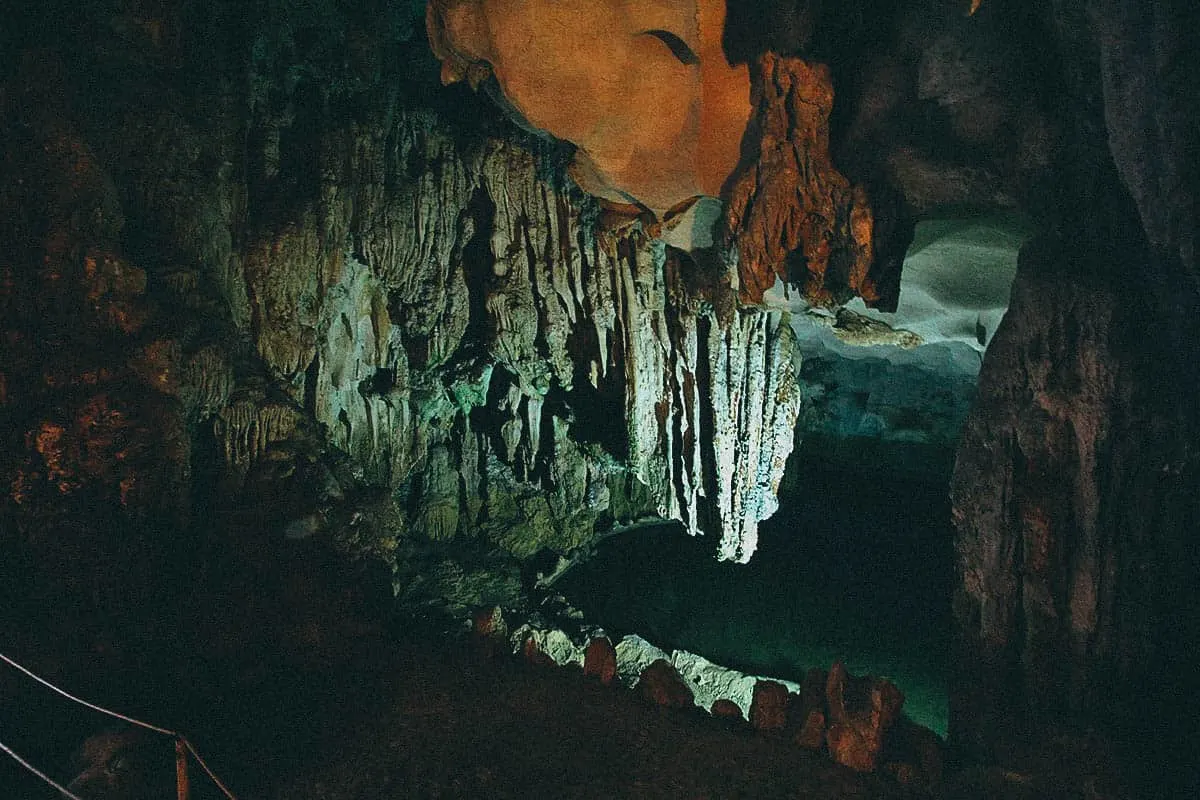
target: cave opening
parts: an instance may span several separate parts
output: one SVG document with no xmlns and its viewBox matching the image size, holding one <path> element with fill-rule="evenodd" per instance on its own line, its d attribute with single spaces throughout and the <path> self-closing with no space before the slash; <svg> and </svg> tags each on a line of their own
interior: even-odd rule
<svg viewBox="0 0 1200 800">
<path fill-rule="evenodd" d="M 789 301 L 800 356 L 799 379 L 803 402 L 792 451 L 779 492 L 779 510 L 760 525 L 758 547 L 747 565 L 717 560 L 709 537 L 689 537 L 679 524 L 654 525 L 606 538 L 589 558 L 563 576 L 554 587 L 589 620 L 620 635 L 636 633 L 662 649 L 688 651 L 735 670 L 800 683 L 807 672 L 842 661 L 851 672 L 889 677 L 905 693 L 905 713 L 945 737 L 948 727 L 948 677 L 952 631 L 951 596 L 956 580 L 949 494 L 955 451 L 976 390 L 981 359 L 1006 309 L 1020 247 L 1032 231 L 1028 219 L 1013 210 L 982 215 L 946 215 L 921 221 L 907 254 L 899 306 L 895 313 L 877 313 L 856 302 L 832 312 Z"/>
</svg>

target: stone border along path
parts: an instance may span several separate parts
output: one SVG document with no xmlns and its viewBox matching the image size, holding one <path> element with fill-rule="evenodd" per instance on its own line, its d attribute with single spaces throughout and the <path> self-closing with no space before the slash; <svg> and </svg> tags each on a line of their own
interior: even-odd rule
<svg viewBox="0 0 1200 800">
<path fill-rule="evenodd" d="M 616 642 L 600 627 L 581 624 L 575 636 L 557 627 L 541 627 L 525 622 L 511 631 L 499 606 L 480 609 L 470 622 L 474 638 L 492 653 L 516 654 L 535 665 L 580 668 L 584 674 L 608 686 L 614 682 L 638 692 L 649 702 L 668 708 L 698 707 L 712 715 L 748 722 L 756 731 L 786 732 L 804 749 L 827 753 L 834 761 L 862 772 L 885 771 L 903 784 L 930 787 L 942 781 L 944 744 L 938 735 L 902 716 L 903 693 L 885 678 L 851 676 L 839 661 L 828 670 L 811 669 L 802 683 L 751 675 L 717 665 L 698 655 L 682 650 L 667 652 L 633 633 Z"/>
</svg>

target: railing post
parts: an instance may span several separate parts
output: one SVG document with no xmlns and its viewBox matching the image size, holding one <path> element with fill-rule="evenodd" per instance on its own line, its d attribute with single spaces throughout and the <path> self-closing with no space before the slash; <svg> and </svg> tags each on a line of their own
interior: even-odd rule
<svg viewBox="0 0 1200 800">
<path fill-rule="evenodd" d="M 176 768 L 177 788 L 177 800 L 189 800 L 190 793 L 189 786 L 187 756 L 187 751 L 183 739 L 178 736 L 175 740 Z"/>
</svg>

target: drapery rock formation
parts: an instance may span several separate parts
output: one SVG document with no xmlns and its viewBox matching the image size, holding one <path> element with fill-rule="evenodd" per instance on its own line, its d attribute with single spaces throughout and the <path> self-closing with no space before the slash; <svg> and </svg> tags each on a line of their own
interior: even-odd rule
<svg viewBox="0 0 1200 800">
<path fill-rule="evenodd" d="M 498 101 L 535 129 L 576 144 L 570 172 L 584 190 L 605 200 L 648 208 L 662 219 L 702 195 L 727 198 L 727 243 L 738 255 L 739 298 L 746 304 L 759 304 L 777 279 L 784 279 L 815 305 L 832 306 L 859 295 L 871 306 L 895 309 L 900 261 L 890 257 L 875 261 L 874 218 L 866 189 L 847 180 L 832 163 L 830 138 L 833 86 L 827 66 L 767 52 L 749 69 L 744 63 L 731 68 L 722 49 L 726 4 L 720 0 L 686 0 L 647 7 L 603 0 L 570 4 L 500 0 L 435 0 L 428 5 L 427 26 L 434 51 L 442 61 L 442 82 L 469 81 L 474 87 L 494 75 Z"/>
<path fill-rule="evenodd" d="M 898 281 L 873 275 L 873 216 L 864 187 L 854 186 L 832 165 L 829 122 L 834 97 L 828 67 L 768 53 L 757 63 L 754 78 L 756 116 L 753 134 L 759 153 L 733 181 L 729 202 L 729 227 L 740 257 L 740 295 L 745 302 L 758 303 L 779 278 L 795 285 L 806 299 L 817 305 L 833 306 L 859 295 L 870 305 L 894 305 Z M 894 295 L 885 296 L 881 288 L 886 279 Z"/>
<path fill-rule="evenodd" d="M 5 132 L 3 253 L 6 353 L 0 395 L 9 442 L 2 467 L 13 531 L 35 531 L 53 517 L 94 533 L 131 517 L 147 520 L 147 544 L 171 560 L 202 556 L 215 528 L 245 526 L 265 553 L 272 538 L 333 540 L 344 550 L 384 562 L 401 602 L 462 609 L 484 602 L 522 602 L 521 566 L 540 554 L 566 555 L 611 528 L 651 518 L 679 519 L 694 533 L 711 533 L 718 556 L 743 561 L 754 551 L 756 522 L 772 512 L 798 408 L 790 327 L 781 313 L 737 309 L 724 267 L 698 265 L 636 222 L 609 231 L 594 201 L 568 185 L 556 149 L 513 128 L 466 92 L 429 100 L 434 69 L 414 19 L 397 9 L 382 28 L 368 11 L 313 20 L 282 6 L 255 23 L 217 14 L 200 22 L 169 5 L 138 25 L 90 7 L 96 26 L 75 30 L 64 52 L 31 52 L 0 94 Z M 251 64 L 205 42 L 253 47 Z M 190 531 L 196 548 L 171 549 L 171 537 Z M 83 89 L 68 76 L 90 70 L 101 77 Z M 210 110 L 200 118 L 176 112 L 191 106 Z M 218 510 L 196 514 L 193 498 Z"/>
</svg>

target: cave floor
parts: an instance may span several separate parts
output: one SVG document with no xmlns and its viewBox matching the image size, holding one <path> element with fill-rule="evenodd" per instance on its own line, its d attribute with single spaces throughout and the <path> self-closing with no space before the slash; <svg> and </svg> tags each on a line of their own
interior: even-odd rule
<svg viewBox="0 0 1200 800">
<path fill-rule="evenodd" d="M 587 681 L 578 669 L 536 668 L 507 654 L 487 654 L 461 636 L 447 636 L 443 627 L 396 620 L 381 603 L 354 595 L 360 582 L 343 574 L 333 556 L 316 544 L 284 550 L 242 539 L 234 557 L 186 580 L 157 588 L 118 584 L 112 596 L 94 597 L 71 589 L 73 575 L 50 567 L 59 560 L 0 561 L 0 651 L 82 698 L 186 734 L 241 800 L 261 798 L 330 800 L 447 797 L 774 797 L 883 798 L 908 796 L 891 779 L 860 775 L 800 749 L 787 739 L 762 736 L 694 711 L 660 711 L 627 690 Z M 0 740 L 65 784 L 78 772 L 71 753 L 88 737 L 112 728 L 112 721 L 51 694 L 6 667 L 0 667 Z M 0 757 L 0 800 L 48 800 L 58 795 Z M 193 777 L 193 800 L 219 797 L 197 772 Z M 153 758 L 169 773 L 172 760 Z"/>
<path fill-rule="evenodd" d="M 402 643 L 383 637 L 363 639 L 348 648 L 313 647 L 301 660 L 253 663 L 248 658 L 225 676 L 197 675 L 190 683 L 171 680 L 152 689 L 160 694 L 117 706 L 142 718 L 183 729 L 239 798 L 338 800 L 385 798 L 483 797 L 773 797 L 884 798 L 909 796 L 901 787 L 881 777 L 860 775 L 800 749 L 786 739 L 760 735 L 700 713 L 662 710 L 648 705 L 631 692 L 585 679 L 580 671 L 530 666 L 508 655 L 487 653 L 468 641 L 420 636 Z M 58 777 L 71 777 L 66 754 L 86 736 L 108 728 L 106 721 L 37 690 L 19 689 L 11 674 L 2 676 L 0 688 L 9 710 L 6 740 Z M 34 799 L 55 797 L 54 792 L 28 780 L 10 764 L 0 764 L 0 797 Z M 217 796 L 197 772 L 192 778 L 194 800 Z M 21 727 L 37 719 L 53 727 L 22 741 Z M 125 673 L 123 693 L 133 694 L 137 674 Z"/>
<path fill-rule="evenodd" d="M 253 798 L 331 800 L 411 798 L 896 798 L 924 796 L 880 776 L 861 775 L 798 748 L 788 739 L 764 734 L 693 711 L 660 710 L 645 703 L 634 693 L 588 680 L 578 670 L 531 666 L 507 654 L 494 654 L 467 640 L 422 636 L 401 639 L 379 634 L 347 642 L 315 642 L 306 652 L 279 660 L 239 659 L 219 676 L 208 670 L 191 682 L 173 680 L 154 689 L 160 694 L 118 706 L 124 710 L 184 730 L 241 800 Z M 0 676 L 0 695 L 5 695 L 6 737 L 21 729 L 19 717 L 40 719 L 55 728 L 41 733 L 43 746 L 56 736 L 69 749 L 53 753 L 24 751 L 62 776 L 70 775 L 63 756 L 84 737 L 106 728 L 106 723 L 43 695 L 25 708 L 14 706 L 12 675 Z M 931 796 L 949 798 L 1117 797 L 1104 791 L 1090 793 L 1074 779 L 1048 783 L 997 769 L 957 771 Z M 27 781 L 8 764 L 0 763 L 0 796 L 19 800 L 56 797 L 52 791 Z M 220 797 L 196 772 L 192 800 Z M 118 675 L 128 696 L 137 695 L 136 673 Z"/>
<path fill-rule="evenodd" d="M 456 643 L 405 650 L 374 679 L 379 690 L 357 699 L 361 704 L 339 720 L 343 732 L 325 731 L 330 746 L 319 747 L 320 755 L 280 784 L 273 797 L 350 798 L 443 797 L 782 797 L 877 798 L 905 796 L 899 787 L 873 776 L 861 776 L 799 749 L 788 740 L 755 735 L 748 728 L 735 728 L 697 712 L 660 711 L 641 702 L 633 693 L 585 680 L 578 671 L 530 667 L 505 657 L 489 659 Z M 252 759 L 263 764 L 281 764 L 288 756 L 268 750 Z M 283 730 L 304 723 L 304 719 L 284 720 Z"/>
<path fill-rule="evenodd" d="M 0 568 L 0 651 L 84 698 L 187 734 L 240 799 L 370 800 L 388 798 L 534 798 L 705 797 L 889 798 L 914 796 L 887 777 L 860 775 L 798 748 L 788 738 L 766 735 L 692 711 L 665 711 L 647 705 L 633 692 L 588 681 L 578 669 L 539 668 L 419 624 L 395 620 L 371 600 L 353 597 L 355 586 L 318 547 L 250 559 L 245 541 L 239 557 L 270 568 L 213 569 L 220 581 L 200 579 L 163 596 L 136 593 L 92 607 L 64 600 L 69 575 L 52 580 L 9 559 Z M 75 774 L 70 753 L 86 738 L 110 727 L 110 721 L 76 707 L 0 667 L 0 739 L 62 781 Z M 996 769 L 954 770 L 935 796 L 950 798 L 1110 797 L 1105 791 L 1079 795 L 1075 777 L 1053 781 L 1066 791 L 1046 791 L 1047 783 Z M 57 795 L 0 758 L 0 800 L 49 800 Z M 219 797 L 197 774 L 193 779 L 193 800 Z"/>
</svg>

